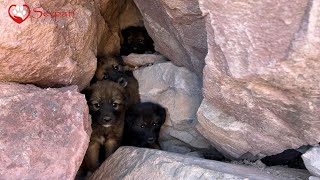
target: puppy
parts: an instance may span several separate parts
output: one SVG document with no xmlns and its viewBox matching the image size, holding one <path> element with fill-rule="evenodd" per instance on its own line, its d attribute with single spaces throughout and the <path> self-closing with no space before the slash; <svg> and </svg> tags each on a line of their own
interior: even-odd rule
<svg viewBox="0 0 320 180">
<path fill-rule="evenodd" d="M 161 149 L 160 148 L 158 141 L 160 129 L 164 123 L 166 118 L 166 111 L 161 105 L 149 102 L 137 104 L 127 110 L 125 118 L 125 124 L 123 140 L 123 145 L 129 146 L 144 147 L 157 149 Z"/>
<path fill-rule="evenodd" d="M 106 56 L 98 59 L 98 64 L 94 79 L 97 81 L 106 80 L 110 80 L 118 83 L 125 88 L 128 99 L 128 107 L 132 106 L 133 104 L 140 103 L 139 87 L 138 82 L 135 77 L 134 77 L 130 67 L 124 65 L 123 61 L 121 57 L 114 57 Z"/>
<path fill-rule="evenodd" d="M 97 67 L 92 83 L 103 80 L 111 80 L 115 82 L 118 82 L 120 85 L 125 86 L 127 82 L 122 79 L 123 73 L 126 71 L 130 70 L 128 67 L 126 70 L 126 65 L 125 67 L 122 58 L 117 56 L 104 56 L 102 57 L 98 57 Z"/>
<path fill-rule="evenodd" d="M 153 41 L 148 34 L 145 28 L 143 27 L 129 27 L 121 31 L 121 36 L 122 34 L 123 41 L 121 45 L 120 54 L 123 55 L 127 56 L 131 53 L 142 54 L 147 52 L 148 53 L 153 53 L 155 52 L 153 44 L 154 43 Z"/>
<path fill-rule="evenodd" d="M 90 87 L 88 98 L 89 96 L 88 102 L 90 113 L 92 117 L 92 132 L 90 140 L 89 146 L 85 155 L 84 159 L 84 163 L 87 170 L 92 172 L 96 170 L 100 164 L 99 159 L 99 155 L 103 149 L 105 154 L 104 160 L 114 152 L 120 145 L 122 138 L 123 131 L 126 106 L 126 102 L 125 91 L 122 86 L 117 83 L 110 81 L 98 81 Z"/>
</svg>

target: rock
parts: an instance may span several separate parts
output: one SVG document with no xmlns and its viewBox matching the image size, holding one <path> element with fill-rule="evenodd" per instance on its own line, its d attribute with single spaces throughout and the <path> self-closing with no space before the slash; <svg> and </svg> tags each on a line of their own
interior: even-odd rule
<svg viewBox="0 0 320 180">
<path fill-rule="evenodd" d="M 237 179 L 241 180 L 248 179 L 275 179 L 279 180 L 298 179 L 307 179 L 309 175 L 306 171 L 301 171 L 287 168 L 282 170 L 280 169 L 275 170 L 261 169 L 225 163 L 217 161 L 208 160 L 157 150 L 143 148 L 127 147 L 120 147 L 112 156 L 105 161 L 95 173 L 91 176 L 90 180 L 111 179 L 139 179 L 143 180 L 152 179 L 156 180 L 165 179 L 184 179 L 188 180 L 197 179 Z"/>
<path fill-rule="evenodd" d="M 302 158 L 306 167 L 311 174 L 320 178 L 320 147 L 313 147 L 304 154 L 303 153 Z"/>
<path fill-rule="evenodd" d="M 149 34 L 154 41 L 155 49 L 177 65 L 186 67 L 193 72 L 195 72 L 201 77 L 204 65 L 204 59 L 207 53 L 205 22 L 199 7 L 198 0 L 178 0 L 174 1 L 170 0 L 155 0 L 151 1 L 139 0 L 134 0 L 141 13 L 144 18 L 144 24 Z"/>
<path fill-rule="evenodd" d="M 167 109 L 167 118 L 165 123 L 162 128 L 160 135 L 160 142 L 163 146 L 164 150 L 168 150 L 176 152 L 185 153 L 191 152 L 192 148 L 206 149 L 211 147 L 208 142 L 196 131 L 195 126 L 197 120 L 196 117 L 196 113 L 202 99 L 201 95 L 200 82 L 196 75 L 185 68 L 178 67 L 169 62 L 166 63 L 162 63 L 140 69 L 134 71 L 134 75 L 138 81 L 139 85 L 139 91 L 142 102 L 150 101 L 159 103 Z M 182 141 L 184 145 L 190 147 L 179 147 L 180 142 L 176 141 Z"/>
<path fill-rule="evenodd" d="M 43 87 L 60 87 L 70 85 L 78 85 L 81 90 L 89 83 L 94 74 L 96 66 L 96 51 L 101 31 L 97 24 L 102 21 L 100 14 L 96 13 L 97 7 L 91 2 L 70 0 L 65 2 L 59 1 L 34 1 L 26 3 L 29 7 L 32 15 L 19 25 L 8 16 L 1 19 L 0 24 L 0 33 L 2 37 L 0 40 L 0 81 L 10 81 L 22 83 L 31 83 Z M 2 1 L 0 4 L 0 14 L 7 14 L 9 8 L 13 3 L 12 1 Z M 58 12 L 70 12 L 70 15 L 62 17 L 52 17 L 44 14 L 44 12 Z M 26 4 L 21 0 L 16 0 L 14 4 L 21 5 Z"/>
<path fill-rule="evenodd" d="M 0 148 L 0 179 L 74 179 L 77 171 L 80 166 L 88 145 L 91 132 L 91 128 L 88 115 L 88 109 L 84 95 L 79 94 L 76 86 L 72 86 L 58 89 L 41 89 L 32 85 L 22 85 L 14 83 L 0 83 Z"/>
<path fill-rule="evenodd" d="M 203 93 L 204 99 L 198 112 L 198 122 L 197 129 L 218 149 L 226 155 L 236 158 L 240 158 L 247 155 L 262 157 L 279 153 L 287 149 L 295 149 L 303 145 L 319 143 L 320 139 L 320 98 L 320 64 L 318 60 L 320 56 L 320 23 L 319 18 L 320 6 L 318 2 L 305 0 L 293 2 L 289 1 L 242 1 L 236 2 L 215 0 L 211 1 L 199 0 L 200 8 L 206 17 L 206 27 L 208 34 L 208 53 L 204 70 Z"/>
<path fill-rule="evenodd" d="M 310 176 L 309 179 L 310 180 L 320 180 L 320 178 L 314 176 Z"/>
<path fill-rule="evenodd" d="M 131 53 L 130 55 L 126 56 L 122 56 L 123 59 L 125 64 L 135 67 L 145 66 L 154 64 L 161 63 L 168 61 L 165 57 L 159 54 L 153 53 L 155 54 L 135 54 Z"/>
</svg>

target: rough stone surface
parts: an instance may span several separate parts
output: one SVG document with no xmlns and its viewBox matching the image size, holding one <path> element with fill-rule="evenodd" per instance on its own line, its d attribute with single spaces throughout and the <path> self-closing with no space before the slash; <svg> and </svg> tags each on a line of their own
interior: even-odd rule
<svg viewBox="0 0 320 180">
<path fill-rule="evenodd" d="M 32 85 L 22 85 L 14 83 L 0 83 L 0 148 L 0 179 L 73 179 L 82 161 L 88 145 L 91 132 L 87 105 L 84 96 L 77 92 L 77 87 L 73 86 L 57 89 L 41 89 Z"/>
<path fill-rule="evenodd" d="M 186 67 L 193 72 L 196 72 L 201 77 L 204 65 L 204 59 L 207 53 L 205 22 L 199 7 L 198 0 L 174 0 L 176 1 L 168 0 L 134 0 L 142 14 L 146 28 L 152 38 L 155 42 L 155 49 L 172 61 L 177 65 Z"/>
<path fill-rule="evenodd" d="M 265 1 L 241 1 L 200 0 L 200 8 L 206 17 L 206 27 L 208 35 L 208 53 L 204 70 L 204 84 L 203 93 L 205 98 L 198 113 L 198 130 L 217 148 L 227 155 L 232 157 L 239 158 L 245 155 L 261 156 L 277 154 L 289 148 L 294 149 L 307 144 L 317 144 L 320 140 L 320 65 L 319 61 L 320 57 L 320 2 L 304 0 L 295 2 L 287 0 L 279 2 L 275 0 Z"/>
<path fill-rule="evenodd" d="M 309 180 L 320 180 L 320 178 L 319 177 L 311 176 L 310 175 Z"/>
<path fill-rule="evenodd" d="M 22 0 L 17 0 L 13 1 L 0 1 L 0 13 L 3 15 L 0 21 L 0 32 L 1 36 L 0 43 L 0 81 L 9 81 L 23 83 L 31 83 L 43 87 L 59 87 L 69 85 L 78 85 L 80 90 L 84 88 L 89 82 L 93 75 L 96 67 L 96 57 L 97 46 L 102 30 L 96 24 L 100 24 L 103 19 L 100 15 L 95 13 L 98 7 L 94 3 L 80 0 L 60 1 L 43 0 L 39 1 L 33 0 L 26 2 Z M 21 5 L 26 4 L 30 7 L 31 12 L 30 17 L 20 24 L 13 21 L 8 14 L 8 10 L 11 4 Z M 48 13 L 45 17 L 44 12 L 74 12 L 74 15 L 59 17 L 51 17 Z"/>
<path fill-rule="evenodd" d="M 202 99 L 201 95 L 200 82 L 196 75 L 185 68 L 175 66 L 170 62 L 157 64 L 134 71 L 134 75 L 137 79 L 139 83 L 139 91 L 141 98 L 141 102 L 150 101 L 159 103 L 167 109 L 167 113 L 168 115 L 165 123 L 161 131 L 161 137 L 160 142 L 163 149 L 176 152 L 185 153 L 191 152 L 192 148 L 203 148 L 205 149 L 210 147 L 209 143 L 196 131 L 195 126 L 197 120 L 196 117 L 196 113 Z"/>
<path fill-rule="evenodd" d="M 136 67 L 145 66 L 152 64 L 162 63 L 168 61 L 165 57 L 159 54 L 153 53 L 155 54 L 135 54 L 131 53 L 130 55 L 126 56 L 122 56 L 123 59 L 125 64 Z"/>
<path fill-rule="evenodd" d="M 213 161 L 187 156 L 157 150 L 129 147 L 120 147 L 111 157 L 107 159 L 93 175 L 90 179 L 92 180 L 109 179 L 131 179 L 148 180 L 152 179 L 157 180 L 167 179 L 183 180 L 206 179 L 242 180 L 246 179 L 259 180 L 273 179 L 282 180 L 307 179 L 310 175 L 305 171 L 301 171 L 293 169 L 260 169 L 256 168 L 224 163 L 223 162 Z"/>
<path fill-rule="evenodd" d="M 303 153 L 302 158 L 306 167 L 312 175 L 316 176 L 320 178 L 320 147 L 313 147 L 304 154 Z"/>
</svg>

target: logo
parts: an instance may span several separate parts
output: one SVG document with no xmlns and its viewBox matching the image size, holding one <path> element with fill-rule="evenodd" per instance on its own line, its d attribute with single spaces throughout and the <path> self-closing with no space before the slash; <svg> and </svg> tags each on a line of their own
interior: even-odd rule
<svg viewBox="0 0 320 180">
<path fill-rule="evenodd" d="M 28 5 L 25 4 L 21 6 L 17 5 L 11 5 L 8 10 L 8 13 L 11 18 L 17 23 L 19 24 L 25 21 L 30 15 L 30 7 L 29 9 Z"/>
<path fill-rule="evenodd" d="M 14 4 L 9 7 L 8 12 L 8 13 L 12 20 L 13 20 L 17 23 L 20 24 L 26 20 L 30 16 L 31 19 L 38 19 L 43 17 L 46 18 L 46 17 L 51 18 L 55 21 L 59 18 L 66 18 L 71 17 L 71 18 L 75 16 L 75 11 L 77 10 L 69 9 L 64 9 L 61 11 L 44 11 L 39 4 L 29 4 L 29 6 L 26 4 L 22 5 L 18 5 Z M 77 5 L 79 4 L 78 0 L 65 0 L 67 1 L 63 1 L 63 3 L 67 2 L 72 5 Z M 64 4 L 60 4 L 61 7 Z"/>
</svg>

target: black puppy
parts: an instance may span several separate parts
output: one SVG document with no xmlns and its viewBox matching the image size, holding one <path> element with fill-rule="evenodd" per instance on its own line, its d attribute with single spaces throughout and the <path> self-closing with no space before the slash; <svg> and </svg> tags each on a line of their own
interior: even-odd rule
<svg viewBox="0 0 320 180">
<path fill-rule="evenodd" d="M 126 111 L 125 122 L 123 141 L 123 145 L 128 146 L 145 147 L 149 148 L 160 149 L 158 141 L 160 129 L 164 123 L 166 118 L 166 111 L 161 105 L 149 102 L 140 103 L 133 106 Z"/>
<path fill-rule="evenodd" d="M 143 27 L 129 27 L 121 31 L 122 36 L 123 38 L 123 42 L 121 45 L 120 54 L 123 55 L 128 55 L 131 53 L 141 54 L 146 53 L 153 53 L 155 52 L 153 44 L 154 43 L 153 41 L 148 34 L 145 28 Z"/>
</svg>

